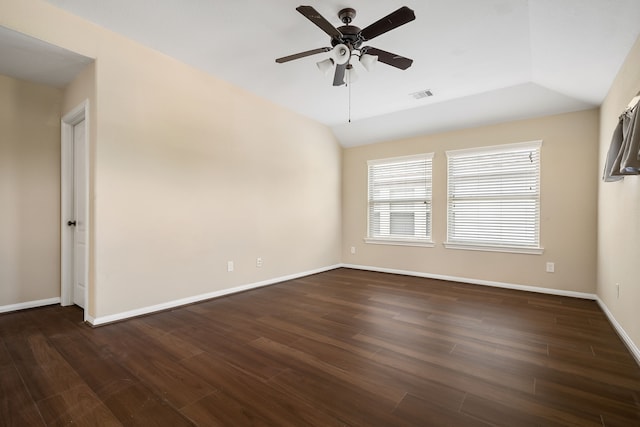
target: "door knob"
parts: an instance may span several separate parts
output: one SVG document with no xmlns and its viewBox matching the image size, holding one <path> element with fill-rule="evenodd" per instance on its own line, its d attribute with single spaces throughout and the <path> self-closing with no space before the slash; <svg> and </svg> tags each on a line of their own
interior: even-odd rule
<svg viewBox="0 0 640 427">
<path fill-rule="evenodd" d="M 76 221 L 71 221 L 70 219 L 67 223 L 68 226 L 76 226 Z"/>
</svg>

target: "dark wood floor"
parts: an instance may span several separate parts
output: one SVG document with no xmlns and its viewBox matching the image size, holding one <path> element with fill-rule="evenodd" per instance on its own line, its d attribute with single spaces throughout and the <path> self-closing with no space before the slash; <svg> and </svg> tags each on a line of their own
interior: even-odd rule
<svg viewBox="0 0 640 427">
<path fill-rule="evenodd" d="M 0 425 L 23 426 L 49 425 L 214 426 L 309 426 L 440 426 L 531 425 L 640 426 L 640 369 L 595 302 L 591 301 L 347 269 L 337 270 L 94 329 L 83 324 L 80 309 L 55 306 L 0 315 Z"/>
</svg>

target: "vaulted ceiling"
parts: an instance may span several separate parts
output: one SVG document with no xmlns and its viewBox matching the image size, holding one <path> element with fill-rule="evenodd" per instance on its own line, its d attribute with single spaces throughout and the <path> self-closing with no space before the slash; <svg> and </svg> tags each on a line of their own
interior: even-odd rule
<svg viewBox="0 0 640 427">
<path fill-rule="evenodd" d="M 340 27 L 337 11 L 347 6 L 357 10 L 353 25 L 363 28 L 401 6 L 407 6 L 415 11 L 416 20 L 378 37 L 367 44 L 414 59 L 413 65 L 404 71 L 379 63 L 371 73 L 357 67 L 359 79 L 348 86 L 332 87 L 332 75 L 324 76 L 315 63 L 330 56 L 328 52 L 281 64 L 275 63 L 275 58 L 330 45 L 330 37 L 295 10 L 300 0 L 188 0 L 47 0 L 52 4 L 139 42 L 329 126 L 344 147 L 511 120 L 580 110 L 597 106 L 602 102 L 615 76 L 640 32 L 640 1 L 635 0 L 332 0 L 307 2 L 333 24 Z M 429 89 L 433 97 L 417 99 L 411 94 Z"/>
</svg>

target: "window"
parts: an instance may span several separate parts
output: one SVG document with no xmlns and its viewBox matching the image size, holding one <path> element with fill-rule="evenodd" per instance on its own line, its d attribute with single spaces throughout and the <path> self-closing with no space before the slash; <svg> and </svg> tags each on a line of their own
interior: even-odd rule
<svg viewBox="0 0 640 427">
<path fill-rule="evenodd" d="M 432 163 L 433 153 L 421 155 L 368 161 L 368 234 L 367 243 L 383 243 L 409 245 L 431 246 L 431 233 Z"/>
<path fill-rule="evenodd" d="M 540 150 L 542 141 L 465 150 L 447 151 L 448 167 L 448 223 L 446 248 L 471 249 L 542 254 L 539 241 L 540 215 Z"/>
</svg>

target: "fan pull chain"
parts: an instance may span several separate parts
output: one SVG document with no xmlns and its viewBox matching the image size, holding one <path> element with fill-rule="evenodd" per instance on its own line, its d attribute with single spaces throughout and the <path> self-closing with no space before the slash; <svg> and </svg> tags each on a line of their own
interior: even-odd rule
<svg viewBox="0 0 640 427">
<path fill-rule="evenodd" d="M 348 79 L 347 77 L 348 83 L 348 123 L 351 123 L 351 72 L 347 73 Z"/>
</svg>

